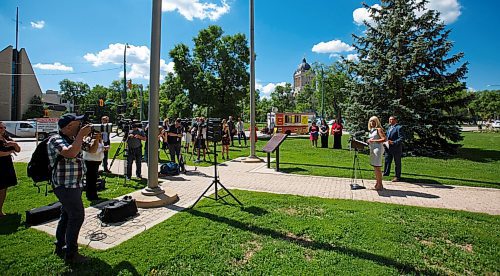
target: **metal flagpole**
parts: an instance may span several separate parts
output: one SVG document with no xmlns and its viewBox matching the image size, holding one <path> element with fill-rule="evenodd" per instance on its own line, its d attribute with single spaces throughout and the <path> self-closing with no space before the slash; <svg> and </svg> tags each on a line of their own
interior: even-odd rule
<svg viewBox="0 0 500 276">
<path fill-rule="evenodd" d="M 161 27 L 161 5 L 162 0 L 153 0 L 152 24 L 151 43 L 150 70 L 150 83 L 149 106 L 149 114 L 148 118 L 149 126 L 147 139 L 151 142 L 148 143 L 148 187 L 141 192 L 145 195 L 154 195 L 164 193 L 164 191 L 158 185 L 158 143 L 156 143 L 158 135 L 159 109 L 159 89 L 160 67 Z"/>
</svg>

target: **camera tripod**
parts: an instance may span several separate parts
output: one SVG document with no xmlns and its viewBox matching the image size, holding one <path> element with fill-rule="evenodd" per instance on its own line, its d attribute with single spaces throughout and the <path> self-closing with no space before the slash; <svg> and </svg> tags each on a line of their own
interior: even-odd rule
<svg viewBox="0 0 500 276">
<path fill-rule="evenodd" d="M 235 201 L 241 205 L 243 205 L 224 185 L 220 182 L 218 173 L 217 172 L 217 152 L 216 147 L 217 143 L 218 142 L 214 141 L 214 149 L 213 147 L 214 153 L 214 179 L 210 185 L 195 202 L 190 208 L 194 208 L 197 203 L 199 202 L 202 197 L 205 197 L 217 201 L 220 199 L 224 201 L 223 198 L 227 196 L 231 196 Z M 210 197 L 205 195 L 212 186 L 215 186 L 215 198 Z M 218 191 L 218 186 L 219 184 L 221 188 L 227 192 L 227 194 L 222 196 L 219 196 Z"/>
<path fill-rule="evenodd" d="M 114 162 L 115 161 L 117 156 L 123 153 L 123 156 L 126 158 L 124 164 L 124 170 L 123 174 L 124 180 L 124 185 L 126 185 L 127 181 L 127 175 L 126 177 L 127 171 L 127 167 L 128 159 L 127 161 L 128 153 L 128 145 L 127 147 L 128 140 L 128 136 L 125 132 L 124 135 L 124 136 L 117 149 L 113 157 L 109 166 L 109 170 L 113 166 Z M 123 147 L 123 151 L 122 149 Z"/>
</svg>

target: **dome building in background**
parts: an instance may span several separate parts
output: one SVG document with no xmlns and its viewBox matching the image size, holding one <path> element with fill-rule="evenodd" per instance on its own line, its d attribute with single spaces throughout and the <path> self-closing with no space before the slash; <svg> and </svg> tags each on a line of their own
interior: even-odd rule
<svg viewBox="0 0 500 276">
<path fill-rule="evenodd" d="M 305 58 L 303 58 L 302 63 L 300 63 L 298 67 L 294 73 L 294 83 L 293 87 L 294 91 L 294 95 L 296 95 L 307 85 L 311 83 L 315 76 L 315 75 L 312 69 L 311 71 L 311 67 L 307 62 Z"/>
</svg>

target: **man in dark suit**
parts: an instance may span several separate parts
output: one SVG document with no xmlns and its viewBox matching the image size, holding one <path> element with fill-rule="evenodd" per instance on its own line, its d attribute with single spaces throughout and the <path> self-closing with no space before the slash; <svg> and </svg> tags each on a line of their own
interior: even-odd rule
<svg viewBox="0 0 500 276">
<path fill-rule="evenodd" d="M 395 162 L 395 176 L 392 181 L 393 182 L 400 181 L 401 177 L 401 161 L 403 142 L 404 137 L 402 127 L 398 124 L 397 119 L 394 115 L 389 118 L 389 123 L 390 125 L 387 132 L 387 143 L 388 147 L 385 152 L 385 157 L 384 176 L 390 176 L 391 165 L 393 158 Z"/>
</svg>

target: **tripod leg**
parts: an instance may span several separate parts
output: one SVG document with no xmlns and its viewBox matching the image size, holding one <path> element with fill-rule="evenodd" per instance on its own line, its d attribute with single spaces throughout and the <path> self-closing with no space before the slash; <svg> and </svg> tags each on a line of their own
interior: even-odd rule
<svg viewBox="0 0 500 276">
<path fill-rule="evenodd" d="M 205 195 L 212 186 L 216 183 L 215 180 L 211 183 L 211 184 L 201 195 L 190 208 L 192 209 L 201 199 L 201 198 L 205 196 Z"/>
<path fill-rule="evenodd" d="M 218 179 L 216 180 L 215 180 L 233 199 L 241 205 L 244 205 L 227 189 Z"/>
</svg>

